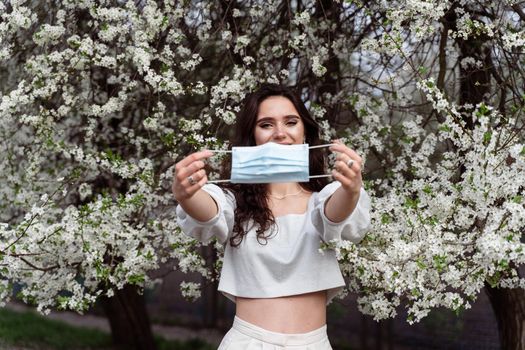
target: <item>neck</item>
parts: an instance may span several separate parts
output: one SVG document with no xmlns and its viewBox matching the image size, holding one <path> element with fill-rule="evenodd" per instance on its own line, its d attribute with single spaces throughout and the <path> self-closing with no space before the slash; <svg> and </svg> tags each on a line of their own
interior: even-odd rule
<svg viewBox="0 0 525 350">
<path fill-rule="evenodd" d="M 281 197 L 293 194 L 295 194 L 302 191 L 303 190 L 301 186 L 297 183 L 296 182 L 293 182 L 289 183 L 271 183 L 267 185 L 267 190 L 268 194 L 272 196 Z"/>
</svg>

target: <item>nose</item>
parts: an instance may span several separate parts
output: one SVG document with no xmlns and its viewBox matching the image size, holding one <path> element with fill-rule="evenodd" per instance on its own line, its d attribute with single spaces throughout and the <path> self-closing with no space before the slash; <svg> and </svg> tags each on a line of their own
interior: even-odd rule
<svg viewBox="0 0 525 350">
<path fill-rule="evenodd" d="M 286 135 L 283 130 L 282 127 L 283 126 L 277 125 L 274 130 L 274 132 L 272 136 L 274 140 L 280 140 L 286 137 Z"/>
</svg>

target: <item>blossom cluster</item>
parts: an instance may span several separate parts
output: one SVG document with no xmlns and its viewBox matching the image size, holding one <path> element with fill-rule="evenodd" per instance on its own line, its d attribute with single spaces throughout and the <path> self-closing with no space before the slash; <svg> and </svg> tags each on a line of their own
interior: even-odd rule
<svg viewBox="0 0 525 350">
<path fill-rule="evenodd" d="M 435 133 L 425 133 L 420 119 L 401 125 L 400 130 L 404 145 L 395 158 L 392 177 L 368 181 L 367 185 L 374 195 L 372 219 L 373 229 L 359 246 L 346 242 L 332 242 L 331 247 L 336 249 L 343 270 L 350 280 L 351 291 L 364 292 L 359 301 L 361 310 L 379 319 L 394 317 L 401 302 L 405 299 L 410 322 L 419 321 L 433 308 L 442 307 L 458 310 L 469 307 L 487 281 L 492 285 L 513 288 L 525 288 L 525 279 L 519 277 L 516 267 L 525 264 L 525 246 L 521 239 L 525 225 L 525 203 L 521 197 L 525 183 L 519 180 L 525 171 L 525 142 L 517 136 L 512 128 L 494 128 L 501 116 L 494 110 L 480 104 L 470 112 L 477 124 L 476 128 L 467 132 L 457 126 L 457 120 L 449 115 Z M 354 133 L 352 139 L 358 139 L 368 134 Z M 442 148 L 445 144 L 456 145 L 447 151 Z M 410 174 L 410 181 L 398 175 L 403 173 Z"/>
<path fill-rule="evenodd" d="M 364 46 L 373 53 L 388 54 L 392 63 L 386 67 L 381 66 L 393 79 L 376 80 L 383 91 L 375 91 L 376 96 L 359 92 L 352 95 L 351 104 L 359 114 L 361 125 L 347 129 L 348 139 L 366 156 L 368 165 L 382 172 L 370 174 L 366 186 L 373 198 L 372 230 L 358 246 L 349 242 L 330 242 L 325 247 L 335 249 L 350 290 L 360 294 L 358 301 L 361 311 L 373 315 L 376 320 L 397 316 L 401 304 L 406 307 L 410 323 L 419 321 L 435 308 L 444 307 L 458 312 L 470 306 L 485 285 L 502 288 L 525 288 L 525 281 L 517 271 L 525 262 L 523 236 L 525 229 L 525 204 L 523 200 L 525 164 L 525 138 L 522 132 L 521 99 L 519 95 L 506 106 L 517 113 L 507 114 L 494 90 L 488 89 L 478 104 L 459 104 L 457 85 L 438 86 L 437 73 L 422 56 L 415 52 L 407 22 L 408 11 L 397 13 L 399 26 L 383 26 L 383 36 L 365 39 Z M 466 70 L 486 69 L 486 61 L 463 55 L 457 43 L 470 38 L 480 38 L 502 50 L 514 51 L 517 63 L 524 61 L 519 54 L 524 49 L 518 32 L 495 31 L 496 24 L 472 18 L 476 15 L 460 7 L 453 9 L 458 15 L 456 30 L 448 32 L 449 40 L 445 54 Z M 411 104 L 426 103 L 438 118 L 432 119 L 415 109 L 406 108 L 408 100 Z M 504 78 L 511 77 L 513 68 L 500 63 Z M 502 13 L 498 19 L 501 25 L 510 13 Z M 385 93 L 390 87 L 401 87 L 392 94 Z M 365 51 L 369 61 L 375 57 L 369 51 Z M 407 79 L 413 80 L 413 84 L 406 84 Z M 368 80 L 375 79 L 373 71 Z M 439 28 L 436 22 L 432 27 Z"/>
</svg>

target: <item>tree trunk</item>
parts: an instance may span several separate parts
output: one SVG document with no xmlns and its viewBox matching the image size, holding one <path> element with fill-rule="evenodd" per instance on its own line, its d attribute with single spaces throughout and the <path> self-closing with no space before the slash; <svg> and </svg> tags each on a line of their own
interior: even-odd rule
<svg viewBox="0 0 525 350">
<path fill-rule="evenodd" d="M 152 350 L 156 349 L 150 322 L 145 305 L 144 295 L 138 294 L 137 286 L 126 285 L 123 289 L 117 290 L 112 298 L 101 298 L 103 307 L 110 323 L 111 330 L 114 348 L 120 350 L 128 349 L 135 350 Z"/>
<path fill-rule="evenodd" d="M 487 284 L 485 289 L 488 296 L 497 319 L 501 349 L 506 350 L 520 350 L 525 349 L 525 289 L 492 288 Z"/>
<path fill-rule="evenodd" d="M 367 317 L 363 314 L 361 314 L 361 326 L 362 326 L 360 334 L 360 349 L 363 350 L 367 350 L 369 349 L 368 344 L 368 340 L 370 336 L 369 334 L 367 321 Z"/>
<path fill-rule="evenodd" d="M 214 266 L 217 260 L 217 251 L 211 246 L 203 246 L 201 249 L 201 254 L 206 262 L 206 267 L 209 268 L 212 272 L 213 281 L 211 283 L 206 277 L 202 277 L 201 281 L 202 285 L 202 294 L 201 298 L 203 302 L 202 323 L 206 328 L 216 328 L 219 324 L 219 312 L 218 308 L 220 295 L 218 291 L 218 282 L 219 276 L 215 274 Z"/>
</svg>

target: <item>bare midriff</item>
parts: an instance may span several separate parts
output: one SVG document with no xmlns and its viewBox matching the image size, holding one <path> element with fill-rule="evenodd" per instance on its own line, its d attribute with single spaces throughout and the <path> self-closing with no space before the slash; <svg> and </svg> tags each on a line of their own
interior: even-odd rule
<svg viewBox="0 0 525 350">
<path fill-rule="evenodd" d="M 236 316 L 250 323 L 270 331 L 289 334 L 302 333 L 306 333 L 318 329 L 326 324 L 326 291 L 315 292 L 297 295 L 273 298 L 236 298 Z"/>
</svg>

